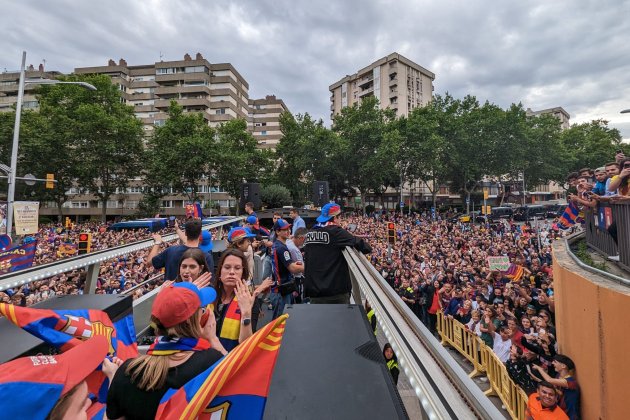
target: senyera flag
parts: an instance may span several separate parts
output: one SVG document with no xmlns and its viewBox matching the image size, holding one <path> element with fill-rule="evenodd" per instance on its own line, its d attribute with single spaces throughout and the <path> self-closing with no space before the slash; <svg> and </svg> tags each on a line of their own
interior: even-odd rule
<svg viewBox="0 0 630 420">
<path fill-rule="evenodd" d="M 105 312 L 98 310 L 55 310 L 24 307 L 0 303 L 0 313 L 6 317 L 14 324 L 63 352 L 83 344 L 85 340 L 95 336 L 103 336 L 108 340 L 109 346 L 108 354 L 124 360 L 138 356 L 135 329 L 131 314 L 113 323 Z M 101 370 L 97 370 L 86 379 L 89 391 L 97 397 L 99 403 L 105 403 L 109 384 Z M 92 412 L 99 406 L 96 404 L 88 413 Z M 82 363 L 78 359 L 76 363 Z"/>
<path fill-rule="evenodd" d="M 170 389 L 162 398 L 156 418 L 165 419 L 208 419 L 215 418 L 235 420 L 262 419 L 273 371 L 281 343 L 288 315 L 284 314 L 261 329 L 209 368 L 190 381 L 180 389 Z"/>
</svg>

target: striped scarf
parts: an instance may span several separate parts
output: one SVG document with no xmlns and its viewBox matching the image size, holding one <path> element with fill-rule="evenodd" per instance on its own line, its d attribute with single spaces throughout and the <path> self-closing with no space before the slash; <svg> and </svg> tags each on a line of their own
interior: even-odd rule
<svg viewBox="0 0 630 420">
<path fill-rule="evenodd" d="M 180 337 L 158 336 L 148 349 L 147 354 L 158 356 L 164 356 L 178 353 L 184 351 L 202 351 L 211 348 L 210 342 L 202 338 Z"/>
<path fill-rule="evenodd" d="M 241 315 L 236 296 L 235 298 L 230 302 L 222 323 L 221 330 L 219 334 L 219 338 L 225 349 L 229 352 L 239 344 L 240 329 L 241 323 Z"/>
</svg>

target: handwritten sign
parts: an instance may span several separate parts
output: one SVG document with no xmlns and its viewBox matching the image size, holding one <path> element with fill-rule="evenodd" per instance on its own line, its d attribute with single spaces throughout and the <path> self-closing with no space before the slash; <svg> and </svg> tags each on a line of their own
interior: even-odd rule
<svg viewBox="0 0 630 420">
<path fill-rule="evenodd" d="M 487 257 L 487 261 L 489 265 L 490 270 L 493 270 L 506 271 L 509 269 L 510 265 L 509 257 L 505 256 L 498 256 L 496 257 Z"/>
</svg>

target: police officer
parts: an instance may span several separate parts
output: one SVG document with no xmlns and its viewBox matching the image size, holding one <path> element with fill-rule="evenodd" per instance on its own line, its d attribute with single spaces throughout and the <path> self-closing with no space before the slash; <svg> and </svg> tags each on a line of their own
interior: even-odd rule
<svg viewBox="0 0 630 420">
<path fill-rule="evenodd" d="M 320 215 L 316 220 L 318 222 L 312 231 L 308 232 L 305 243 L 305 294 L 310 299 L 310 303 L 350 303 L 351 284 L 349 269 L 342 251 L 347 246 L 353 247 L 365 254 L 369 253 L 373 250 L 364 240 L 353 235 L 338 225 L 338 217 L 342 211 L 337 203 L 328 203 L 323 207 Z"/>
</svg>

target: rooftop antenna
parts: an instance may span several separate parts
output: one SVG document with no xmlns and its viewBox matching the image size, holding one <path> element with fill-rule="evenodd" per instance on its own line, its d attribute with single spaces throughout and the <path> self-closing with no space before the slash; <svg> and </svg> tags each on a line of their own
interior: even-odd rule
<svg viewBox="0 0 630 420">
<path fill-rule="evenodd" d="M 163 54 L 160 50 L 159 57 L 160 55 L 160 60 L 162 63 L 163 59 Z"/>
<path fill-rule="evenodd" d="M 47 61 L 44 57 L 42 60 L 43 67 L 45 71 L 46 61 Z"/>
</svg>

